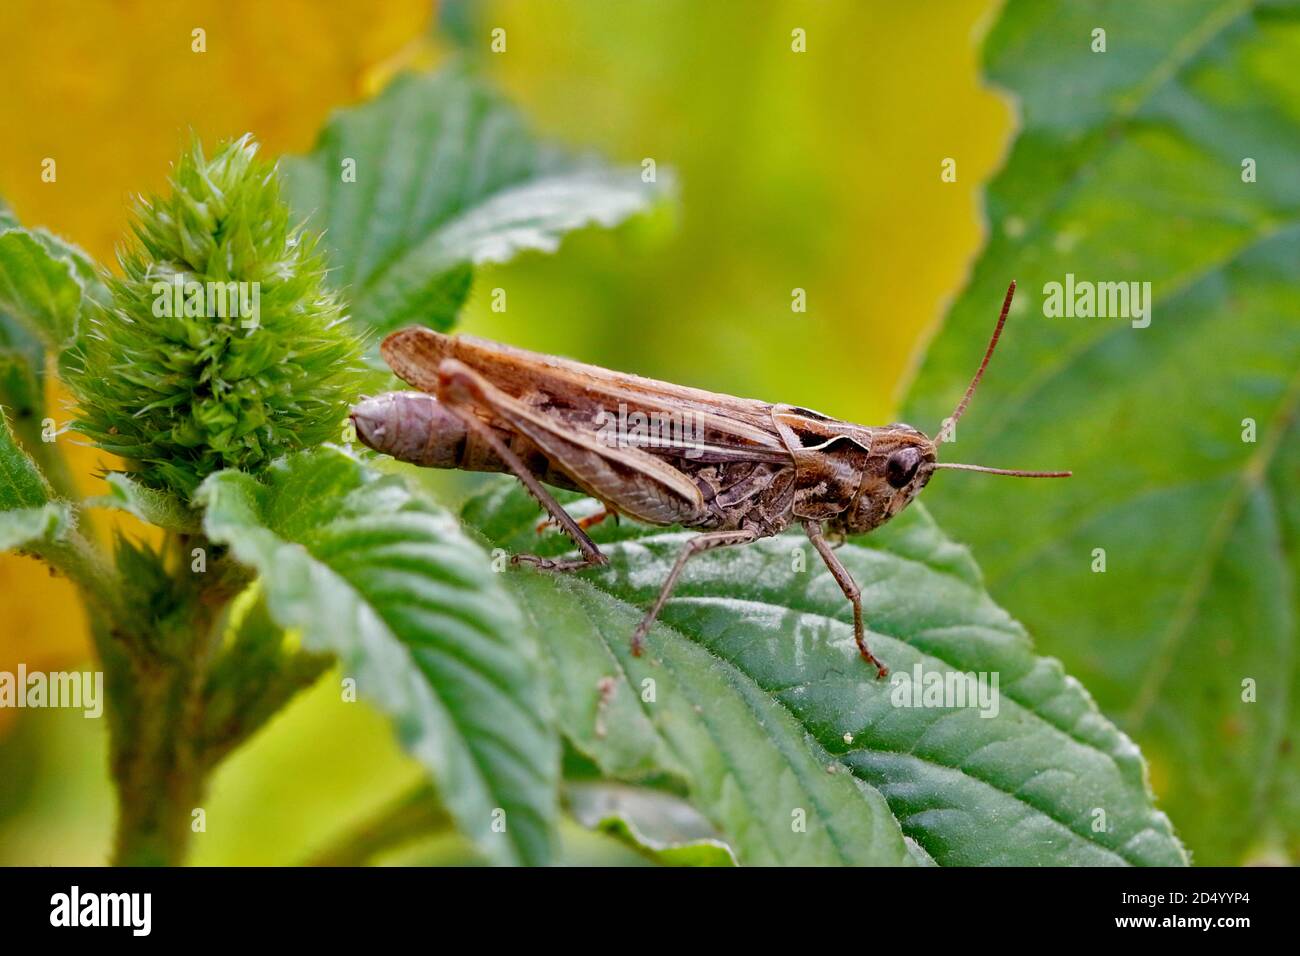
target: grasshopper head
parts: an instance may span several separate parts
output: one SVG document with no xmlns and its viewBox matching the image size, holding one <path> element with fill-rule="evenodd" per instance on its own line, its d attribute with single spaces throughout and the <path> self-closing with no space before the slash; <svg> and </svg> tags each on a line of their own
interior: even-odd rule
<svg viewBox="0 0 1300 956">
<path fill-rule="evenodd" d="M 936 469 L 944 468 L 1015 477 L 1038 478 L 1070 477 L 1070 471 L 1046 472 L 998 468 L 969 464 L 937 461 L 937 448 L 947 438 L 951 439 L 956 423 L 964 413 L 991 359 L 1008 316 L 1016 285 L 1014 281 L 1009 285 L 995 328 L 980 365 L 956 408 L 934 440 L 908 425 L 898 424 L 871 430 L 870 451 L 860 487 L 850 506 L 830 523 L 833 529 L 848 533 L 864 533 L 877 527 L 902 510 L 928 482 Z"/>
<path fill-rule="evenodd" d="M 897 424 L 872 431 L 869 461 L 858 494 L 837 522 L 840 529 L 849 533 L 861 533 L 875 528 L 902 510 L 928 482 L 936 469 L 944 468 L 1026 478 L 1069 477 L 1070 472 L 1044 472 L 997 468 L 969 464 L 937 461 L 937 449 L 945 437 L 951 438 L 956 424 L 965 411 L 991 359 L 1008 316 L 1016 285 L 1014 281 L 1009 284 L 995 328 L 980 365 L 956 408 L 934 440 L 908 425 Z"/>
<path fill-rule="evenodd" d="M 850 534 L 860 534 L 872 530 L 902 511 L 929 481 L 936 463 L 935 444 L 925 434 L 905 424 L 895 424 L 872 430 L 871 448 L 858 490 L 849 506 L 830 523 L 834 530 Z"/>
</svg>

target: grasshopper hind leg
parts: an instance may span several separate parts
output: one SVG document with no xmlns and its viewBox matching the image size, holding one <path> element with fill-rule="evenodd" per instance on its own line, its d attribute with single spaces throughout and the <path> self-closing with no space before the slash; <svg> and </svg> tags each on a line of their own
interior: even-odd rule
<svg viewBox="0 0 1300 956">
<path fill-rule="evenodd" d="M 590 515 L 576 519 L 578 527 L 584 531 L 600 524 L 612 517 L 618 525 L 618 513 L 603 505 L 601 510 Z M 548 517 L 539 522 L 536 526 L 536 533 L 541 534 L 554 525 L 554 520 Z"/>
<path fill-rule="evenodd" d="M 467 431 L 472 432 L 494 452 L 574 543 L 582 554 L 582 558 L 554 559 L 531 554 L 512 554 L 511 564 L 526 564 L 546 570 L 568 571 L 608 564 L 608 559 L 577 522 L 566 512 L 513 450 L 492 431 L 474 412 L 473 380 L 463 381 L 456 363 L 444 362 L 443 379 L 438 400 L 463 423 Z"/>
<path fill-rule="evenodd" d="M 598 559 L 585 557 L 577 558 L 546 558 L 538 555 L 525 553 L 511 555 L 510 560 L 511 564 L 524 564 L 544 570 L 560 572 L 574 571 L 606 564 L 607 560 L 602 553 Z"/>
</svg>

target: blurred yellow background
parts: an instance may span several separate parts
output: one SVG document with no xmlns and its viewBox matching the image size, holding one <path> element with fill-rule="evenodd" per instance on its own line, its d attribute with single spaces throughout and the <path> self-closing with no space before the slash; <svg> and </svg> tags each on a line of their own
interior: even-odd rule
<svg viewBox="0 0 1300 956">
<path fill-rule="evenodd" d="M 794 402 L 868 424 L 889 420 L 900 384 L 981 245 L 979 191 L 1008 147 L 1012 107 L 978 79 L 978 42 L 999 4 L 985 0 L 909 5 L 843 0 L 693 3 L 682 0 L 502 0 L 468 8 L 465 49 L 548 137 L 634 165 L 649 157 L 679 176 L 679 207 L 614 231 L 575 235 L 554 258 L 534 255 L 480 275 L 462 328 L 517 344 L 718 390 Z M 171 162 L 192 130 L 209 142 L 251 131 L 270 155 L 308 150 L 331 108 L 363 99 L 402 65 L 435 65 L 452 55 L 455 42 L 430 27 L 437 14 L 427 0 L 144 3 L 5 0 L 0 14 L 9 83 L 0 103 L 0 193 L 26 225 L 44 225 L 110 263 L 135 193 L 163 188 Z M 382 805 L 418 773 L 396 750 L 382 721 L 361 707 L 341 708 L 327 678 L 218 772 L 208 804 L 209 831 L 195 840 L 194 863 L 293 863 L 367 809 Z M 104 761 L 103 726 L 68 714 L 0 710 L 0 863 L 100 863 L 106 857 L 114 811 Z M 88 658 L 84 624 L 72 590 L 31 560 L 0 557 L 0 670 L 74 668 Z M 74 467 L 85 475 L 109 463 L 83 447 L 72 452 Z M 506 53 L 487 51 L 492 27 L 506 29 Z M 488 291 L 506 288 L 508 311 L 490 312 Z M 57 160 L 57 182 L 40 181 L 44 158 Z M 806 290 L 807 313 L 790 311 L 794 288 Z M 956 160 L 957 182 L 941 181 L 941 162 Z M 790 50 L 795 28 L 806 31 L 806 53 Z M 192 53 L 193 30 L 205 30 L 206 53 Z M 62 424 L 70 414 L 56 395 L 53 412 Z"/>
</svg>

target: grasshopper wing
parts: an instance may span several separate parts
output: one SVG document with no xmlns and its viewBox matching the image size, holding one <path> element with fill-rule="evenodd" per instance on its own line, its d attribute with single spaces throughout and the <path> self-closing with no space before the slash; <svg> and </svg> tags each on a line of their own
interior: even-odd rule
<svg viewBox="0 0 1300 956">
<path fill-rule="evenodd" d="M 661 442 L 639 449 L 655 457 L 682 457 L 689 447 L 691 458 L 700 462 L 747 461 L 791 462 L 788 450 L 773 425 L 771 404 L 687 387 L 503 345 L 469 336 L 450 336 L 420 327 L 412 327 L 390 334 L 381 345 L 382 356 L 400 378 L 425 392 L 438 393 L 438 367 L 448 357 L 463 363 L 504 394 L 534 406 L 546 406 L 556 419 L 590 430 L 605 416 L 637 412 L 649 416 L 688 416 L 694 433 L 692 442 Z"/>
</svg>

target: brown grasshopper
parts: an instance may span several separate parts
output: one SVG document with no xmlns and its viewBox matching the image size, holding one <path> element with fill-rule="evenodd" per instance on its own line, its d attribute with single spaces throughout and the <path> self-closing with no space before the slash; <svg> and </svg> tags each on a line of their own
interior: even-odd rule
<svg viewBox="0 0 1300 956">
<path fill-rule="evenodd" d="M 777 534 L 797 520 L 853 607 L 854 636 L 861 655 L 883 678 L 888 672 L 866 642 L 859 588 L 828 542 L 827 530 L 838 536 L 869 532 L 900 512 L 942 467 L 1024 477 L 1067 477 L 1070 472 L 1031 472 L 936 461 L 938 447 L 965 410 L 989 362 L 1004 325 L 1016 286 L 1011 282 L 984 358 L 958 406 L 934 440 L 907 424 L 870 427 L 847 423 L 801 407 L 737 398 L 526 351 L 467 336 L 450 336 L 417 326 L 394 332 L 381 343 L 382 355 L 395 374 L 420 391 L 391 393 L 363 400 L 351 411 L 358 438 L 372 449 L 421 466 L 513 473 L 576 545 L 581 557 L 556 560 L 520 553 L 511 560 L 559 571 L 607 564 L 608 560 L 584 529 L 614 513 L 656 525 L 679 525 L 703 531 L 684 546 L 654 602 L 632 636 L 632 652 L 639 655 L 646 635 L 692 555 Z M 580 491 L 604 503 L 601 513 L 578 522 L 562 508 L 543 485 Z"/>
</svg>

